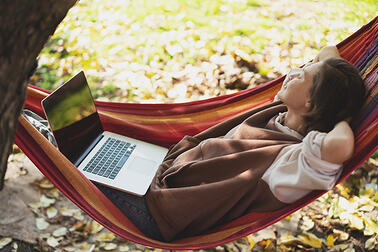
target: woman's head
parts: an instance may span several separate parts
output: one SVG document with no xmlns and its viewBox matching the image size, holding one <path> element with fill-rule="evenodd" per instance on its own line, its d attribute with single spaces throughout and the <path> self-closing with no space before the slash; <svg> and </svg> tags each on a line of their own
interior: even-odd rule
<svg viewBox="0 0 378 252">
<path fill-rule="evenodd" d="M 318 71 L 313 75 L 312 84 L 309 90 L 308 97 L 307 112 L 302 114 L 304 121 L 303 130 L 301 130 L 307 134 L 310 130 L 317 130 L 325 132 L 328 132 L 333 129 L 334 125 L 338 122 L 353 116 L 359 111 L 365 100 L 366 90 L 362 79 L 359 74 L 359 71 L 351 64 L 347 61 L 339 58 L 329 58 L 323 62 L 319 62 Z"/>
</svg>

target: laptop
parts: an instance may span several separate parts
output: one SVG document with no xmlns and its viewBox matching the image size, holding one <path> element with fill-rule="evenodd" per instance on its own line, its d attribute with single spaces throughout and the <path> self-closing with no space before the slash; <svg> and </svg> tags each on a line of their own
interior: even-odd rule
<svg viewBox="0 0 378 252">
<path fill-rule="evenodd" d="M 104 131 L 97 111 L 85 76 L 83 70 L 76 75 L 45 98 L 41 102 L 50 127 L 52 131 L 59 150 L 89 179 L 95 182 L 139 196 L 145 195 L 159 166 L 169 149 L 107 131 Z"/>
</svg>

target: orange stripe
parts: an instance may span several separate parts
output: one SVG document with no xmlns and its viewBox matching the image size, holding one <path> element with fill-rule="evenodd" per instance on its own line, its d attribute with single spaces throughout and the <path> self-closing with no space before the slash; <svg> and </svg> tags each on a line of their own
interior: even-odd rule
<svg viewBox="0 0 378 252">
<path fill-rule="evenodd" d="M 234 116 L 235 114 L 240 113 L 255 107 L 266 104 L 272 101 L 272 96 L 280 90 L 280 86 L 275 86 L 265 91 L 255 95 L 233 103 L 220 107 L 206 110 L 199 112 L 185 114 L 175 115 L 136 115 L 126 114 L 118 112 L 112 112 L 101 110 L 100 109 L 99 113 L 115 118 L 138 124 L 142 123 L 145 124 L 150 124 L 171 123 L 188 123 L 204 121 L 211 121 L 219 119 L 225 120 L 228 115 Z"/>
</svg>

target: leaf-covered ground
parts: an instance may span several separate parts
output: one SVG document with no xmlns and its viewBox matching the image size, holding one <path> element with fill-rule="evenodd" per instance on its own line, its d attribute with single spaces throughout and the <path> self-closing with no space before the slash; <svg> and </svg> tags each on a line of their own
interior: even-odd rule
<svg viewBox="0 0 378 252">
<path fill-rule="evenodd" d="M 222 0 L 168 0 L 162 1 L 150 0 L 126 1 L 85 0 L 74 6 L 40 54 L 38 67 L 30 83 L 52 90 L 83 69 L 96 99 L 127 102 L 159 103 L 188 101 L 208 98 L 250 88 L 286 73 L 291 67 L 298 66 L 312 59 L 323 45 L 338 43 L 376 16 L 378 10 L 376 1 L 331 0 L 327 1 L 291 0 Z M 210 249 L 216 251 L 289 251 L 306 250 L 361 251 L 378 249 L 377 207 L 378 203 L 377 182 L 377 155 L 373 156 L 344 182 L 312 203 L 281 221 L 254 234 L 232 243 Z M 110 233 L 71 203 L 43 177 L 38 177 L 30 183 L 30 191 L 34 194 L 25 201 L 25 219 L 32 218 L 33 224 L 28 234 L 36 234 L 35 250 L 40 251 L 147 251 L 152 249 L 129 242 Z M 18 181 L 26 181 L 35 169 L 23 154 L 16 149 L 9 159 L 9 170 L 13 170 L 6 183 L 10 189 Z M 0 250 L 9 251 L 14 250 L 16 240 L 23 238 L 17 234 L 0 237 Z"/>
</svg>

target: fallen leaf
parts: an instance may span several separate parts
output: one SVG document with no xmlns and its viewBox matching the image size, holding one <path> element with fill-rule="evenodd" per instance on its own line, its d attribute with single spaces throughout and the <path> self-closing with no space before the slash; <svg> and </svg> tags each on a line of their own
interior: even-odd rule
<svg viewBox="0 0 378 252">
<path fill-rule="evenodd" d="M 301 227 L 300 228 L 305 231 L 307 231 L 313 228 L 315 223 L 307 216 L 304 216 L 303 218 L 303 222 Z"/>
<path fill-rule="evenodd" d="M 335 229 L 333 229 L 333 233 L 340 239 L 338 240 L 344 241 L 348 239 L 349 238 L 349 234 L 343 231 Z"/>
<path fill-rule="evenodd" d="M 6 246 L 10 243 L 12 242 L 12 238 L 6 237 L 2 238 L 0 240 L 0 249 L 4 248 Z"/>
<path fill-rule="evenodd" d="M 50 224 L 47 222 L 46 221 L 44 218 L 36 218 L 36 225 L 39 230 L 43 230 L 47 228 L 47 226 L 48 228 Z"/>
<path fill-rule="evenodd" d="M 58 210 L 54 207 L 50 207 L 46 209 L 46 213 L 48 218 L 52 218 L 56 216 L 58 212 Z"/>
<path fill-rule="evenodd" d="M 44 208 L 46 208 L 55 203 L 55 199 L 49 198 L 47 197 L 43 194 L 42 194 L 40 199 L 41 205 Z"/>
<path fill-rule="evenodd" d="M 364 192 L 363 196 L 364 195 L 368 197 L 372 197 L 374 194 L 374 189 L 372 188 L 367 188 Z"/>
<path fill-rule="evenodd" d="M 92 221 L 91 229 L 90 232 L 91 234 L 95 234 L 101 231 L 104 227 L 102 225 L 95 221 Z"/>
<path fill-rule="evenodd" d="M 46 178 L 44 178 L 39 181 L 39 186 L 44 189 L 50 189 L 54 187 L 54 185 Z"/>
<path fill-rule="evenodd" d="M 334 247 L 334 236 L 331 234 L 327 236 L 327 246 L 331 248 Z"/>
<path fill-rule="evenodd" d="M 255 241 L 252 237 L 252 236 L 249 235 L 246 237 L 249 244 L 249 249 L 252 250 L 255 245 L 256 242 Z"/>
<path fill-rule="evenodd" d="M 67 252 L 73 252 L 77 251 L 77 248 L 73 247 L 74 246 L 70 246 L 68 247 L 64 247 L 63 250 Z"/>
<path fill-rule="evenodd" d="M 377 243 L 377 236 L 373 237 L 375 236 L 372 237 L 367 240 L 366 240 L 364 248 L 369 250 L 373 249 Z"/>
<path fill-rule="evenodd" d="M 130 247 L 127 245 L 120 245 L 122 246 L 118 246 L 120 247 L 118 248 L 120 252 L 123 252 L 130 251 Z"/>
<path fill-rule="evenodd" d="M 65 236 L 67 232 L 67 228 L 65 227 L 61 227 L 57 229 L 53 232 L 53 236 L 55 237 L 58 237 Z"/>
<path fill-rule="evenodd" d="M 346 222 L 350 224 L 350 227 L 355 229 L 362 230 L 364 228 L 363 221 L 361 218 L 353 214 L 351 214 L 347 212 L 344 212 L 340 214 L 340 219 L 345 221 Z"/>
<path fill-rule="evenodd" d="M 103 249 L 108 250 L 115 250 L 113 249 L 117 248 L 117 244 L 113 243 L 107 243 L 103 248 Z"/>
<path fill-rule="evenodd" d="M 359 211 L 370 212 L 374 209 L 374 206 L 370 205 L 365 205 L 363 206 L 358 209 Z"/>
<path fill-rule="evenodd" d="M 369 236 L 374 234 L 378 234 L 378 225 L 369 218 L 364 218 L 365 227 L 364 231 L 364 235 Z"/>
<path fill-rule="evenodd" d="M 37 209 L 41 207 L 41 202 L 36 202 L 38 203 L 29 203 L 28 206 L 33 209 Z"/>
<path fill-rule="evenodd" d="M 355 249 L 353 248 L 348 248 L 343 251 L 345 252 L 355 252 Z"/>
<path fill-rule="evenodd" d="M 348 248 L 349 245 L 347 244 L 337 244 L 339 245 L 336 245 L 335 244 L 334 249 L 338 249 L 343 251 Z"/>
<path fill-rule="evenodd" d="M 351 199 L 349 202 L 346 198 L 342 197 L 339 197 L 339 199 L 338 204 L 340 208 L 346 210 L 348 212 L 353 213 L 357 209 L 358 205 L 359 204 Z"/>
<path fill-rule="evenodd" d="M 299 239 L 295 237 L 289 232 L 282 234 L 281 236 L 278 240 L 277 243 L 280 244 L 291 245 L 296 244 L 299 240 Z"/>
<path fill-rule="evenodd" d="M 50 237 L 52 235 L 49 233 L 43 233 L 39 235 L 39 238 L 42 239 L 46 239 Z"/>
<path fill-rule="evenodd" d="M 59 244 L 58 240 L 51 236 L 47 239 L 47 244 L 52 247 L 55 247 L 59 245 Z"/>
<path fill-rule="evenodd" d="M 54 188 L 49 191 L 51 195 L 53 195 L 56 199 L 60 199 L 61 195 L 60 191 L 56 188 Z"/>
<path fill-rule="evenodd" d="M 115 238 L 115 235 L 112 233 L 104 233 L 106 234 L 101 234 L 94 237 L 95 240 L 98 241 L 104 242 L 111 241 Z"/>
<path fill-rule="evenodd" d="M 314 235 L 310 233 L 308 233 L 304 235 L 299 235 L 298 238 L 301 242 L 312 247 L 317 248 L 321 248 L 322 246 L 322 240 L 318 238 Z"/>
</svg>

